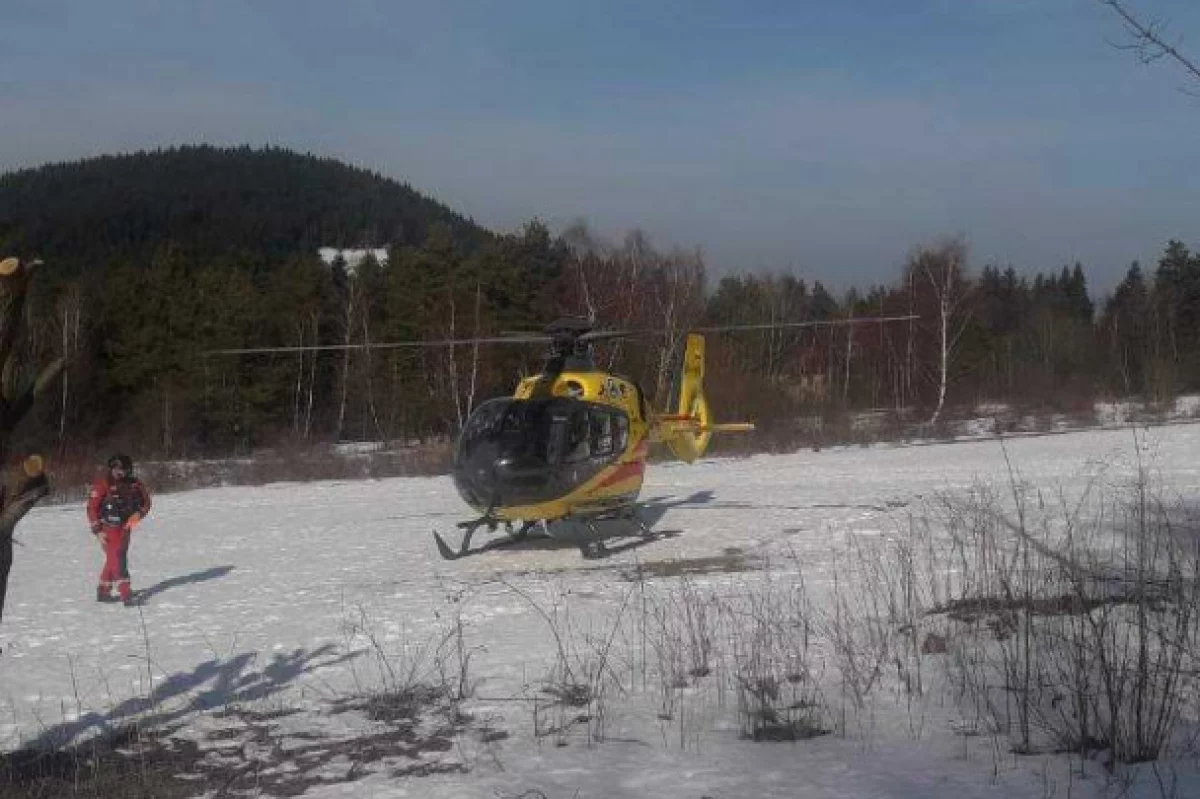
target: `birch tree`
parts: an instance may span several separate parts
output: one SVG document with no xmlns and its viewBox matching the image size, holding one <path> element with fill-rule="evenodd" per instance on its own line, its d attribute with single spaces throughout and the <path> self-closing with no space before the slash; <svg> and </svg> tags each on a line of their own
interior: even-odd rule
<svg viewBox="0 0 1200 799">
<path fill-rule="evenodd" d="M 477 279 L 474 293 L 473 308 L 473 325 L 470 338 L 474 340 L 470 344 L 471 359 L 465 399 L 460 385 L 456 347 L 451 344 L 447 349 L 449 387 L 455 412 L 456 430 L 461 431 L 474 406 L 479 370 L 479 343 L 476 339 L 480 336 L 482 292 L 482 282 Z M 452 341 L 456 339 L 456 304 L 452 287 L 448 289 L 449 326 L 446 332 L 446 339 Z"/>
<path fill-rule="evenodd" d="M 951 240 L 935 247 L 918 250 L 910 259 L 906 267 L 906 280 L 913 294 L 913 304 L 928 330 L 932 324 L 933 362 L 931 372 L 936 391 L 935 406 L 928 423 L 935 426 L 943 411 L 957 346 L 970 318 L 968 303 L 970 291 L 964 274 L 966 253 L 965 245 L 961 241 Z"/>
<path fill-rule="evenodd" d="M 343 262 L 341 264 L 345 278 L 341 311 L 341 320 L 343 335 L 342 343 L 345 347 L 343 352 L 337 416 L 334 441 L 340 441 L 343 433 L 350 375 L 351 355 L 350 343 L 351 344 L 362 300 L 360 281 L 357 280 L 353 269 Z M 340 265 L 335 262 L 335 269 Z"/>
<path fill-rule="evenodd" d="M 56 308 L 61 339 L 60 344 L 62 357 L 69 361 L 80 346 L 83 300 L 81 289 L 77 283 L 70 283 L 58 300 Z M 70 408 L 70 371 L 64 370 L 61 381 L 60 407 L 58 428 L 59 448 L 60 453 L 65 451 L 67 442 L 66 434 Z"/>
<path fill-rule="evenodd" d="M 697 321 L 703 312 L 703 288 L 704 272 L 702 262 L 698 254 L 678 252 L 661 259 L 656 269 L 655 298 L 664 337 L 657 364 L 655 396 L 660 407 L 667 401 L 675 400 L 666 396 L 667 388 L 671 383 L 676 362 L 681 356 L 681 345 L 687 329 Z"/>
</svg>

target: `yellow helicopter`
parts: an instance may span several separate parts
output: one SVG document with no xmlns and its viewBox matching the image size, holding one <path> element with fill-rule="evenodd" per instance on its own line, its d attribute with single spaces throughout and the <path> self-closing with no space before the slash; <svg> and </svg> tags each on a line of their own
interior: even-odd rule
<svg viewBox="0 0 1200 799">
<path fill-rule="evenodd" d="M 457 553 L 435 532 L 435 540 L 442 556 L 453 559 L 468 553 L 472 535 L 481 525 L 493 530 L 505 523 L 512 541 L 523 539 L 538 524 L 552 537 L 550 522 L 577 529 L 569 537 L 580 541 L 585 557 L 603 554 L 604 546 L 595 524 L 612 519 L 632 521 L 644 534 L 650 532 L 634 512 L 652 442 L 664 443 L 678 459 L 691 463 L 704 454 L 713 433 L 753 430 L 752 423 L 713 423 L 703 391 L 704 339 L 701 334 L 688 334 L 674 407 L 665 413 L 652 410 L 636 382 L 596 369 L 593 356 L 594 341 L 625 335 L 618 331 L 593 331 L 585 320 L 563 320 L 545 328 L 551 351 L 544 372 L 522 379 L 511 397 L 493 399 L 480 405 L 468 418 L 457 443 L 452 473 L 458 493 L 481 517 L 458 525 L 465 535 Z"/>
<path fill-rule="evenodd" d="M 549 354 L 542 372 L 522 379 L 511 396 L 492 399 L 477 406 L 463 426 L 453 458 L 453 480 L 460 497 L 480 515 L 457 525 L 464 535 L 458 548 L 454 550 L 436 530 L 433 534 L 440 555 L 451 560 L 519 542 L 538 526 L 544 536 L 577 542 L 585 558 L 606 555 L 604 539 L 622 535 L 655 535 L 636 513 L 651 443 L 664 444 L 677 459 L 690 463 L 703 456 L 714 433 L 752 431 L 751 422 L 714 423 L 703 389 L 706 332 L 889 322 L 916 318 L 905 316 L 696 328 L 687 335 L 681 367 L 670 408 L 661 411 L 650 408 L 642 389 L 632 380 L 596 368 L 593 345 L 598 341 L 661 331 L 595 330 L 586 319 L 564 319 L 547 326 L 542 334 L 456 340 L 220 350 L 213 354 L 233 354 L 498 343 L 507 344 L 548 343 Z M 482 527 L 494 532 L 503 524 L 507 535 L 471 550 L 473 534 Z"/>
</svg>

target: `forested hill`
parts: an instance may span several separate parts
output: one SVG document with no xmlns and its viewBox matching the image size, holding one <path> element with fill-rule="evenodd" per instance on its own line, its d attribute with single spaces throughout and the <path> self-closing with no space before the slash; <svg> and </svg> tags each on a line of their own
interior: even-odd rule
<svg viewBox="0 0 1200 799">
<path fill-rule="evenodd" d="M 118 259 L 142 260 L 167 241 L 195 256 L 237 253 L 268 256 L 315 252 L 319 246 L 378 247 L 423 244 L 432 225 L 445 226 L 460 249 L 473 250 L 491 235 L 469 220 L 402 183 L 334 160 L 273 148 L 190 146 L 124 155 L 107 156 L 23 170 L 0 176 L 0 251 L 36 254 L 61 268 L 92 266 Z"/>
<path fill-rule="evenodd" d="M 432 368 L 419 360 L 306 355 L 299 390 L 288 358 L 217 359 L 210 350 L 251 346 L 344 344 L 538 327 L 557 313 L 558 277 L 568 254 L 565 246 L 537 221 L 511 233 L 493 233 L 403 183 L 334 160 L 272 148 L 192 146 L 43 166 L 0 176 L 0 258 L 43 259 L 25 305 L 33 327 L 21 343 L 31 361 L 67 355 L 68 367 L 57 396 L 39 403 L 22 428 L 31 449 L 89 452 L 99 446 L 176 455 L 242 450 L 279 440 L 417 433 L 447 429 L 457 418 L 453 392 L 425 380 Z M 323 263 L 317 251 L 325 246 L 385 251 L 388 257 L 355 264 Z M 514 367 L 506 363 L 494 383 L 508 387 Z"/>
</svg>

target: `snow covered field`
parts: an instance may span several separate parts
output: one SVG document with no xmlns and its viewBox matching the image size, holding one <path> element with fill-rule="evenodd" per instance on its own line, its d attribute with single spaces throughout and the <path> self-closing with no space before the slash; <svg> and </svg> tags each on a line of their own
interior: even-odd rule
<svg viewBox="0 0 1200 799">
<path fill-rule="evenodd" d="M 140 609 L 97 604 L 92 597 L 101 559 L 78 505 L 37 508 L 23 521 L 0 639 L 0 740 L 7 749 L 32 741 L 61 742 L 137 719 L 179 726 L 177 735 L 211 749 L 213 760 L 263 757 L 262 795 L 302 786 L 313 796 L 516 797 L 535 789 L 550 797 L 1006 797 L 1115 795 L 1125 788 L 1105 780 L 1098 765 L 1082 779 L 1063 756 L 1015 756 L 989 735 L 967 735 L 945 690 L 929 690 L 915 701 L 888 688 L 865 709 L 850 709 L 837 691 L 830 657 L 814 648 L 826 734 L 795 742 L 755 743 L 740 737 L 735 701 L 712 680 L 663 689 L 645 620 L 689 592 L 728 598 L 802 575 L 818 616 L 825 612 L 850 541 L 901 535 L 912 512 L 937 492 L 1008 482 L 1008 465 L 997 441 L 922 446 L 856 448 L 651 467 L 643 494 L 656 540 L 616 542 L 609 558 L 585 561 L 571 544 L 539 539 L 452 563 L 439 559 L 429 531 L 449 531 L 466 513 L 447 477 L 213 489 L 156 497 L 155 513 L 137 530 L 129 561 L 135 586 L 149 597 Z M 1127 429 L 1014 439 L 1006 445 L 1012 464 L 1030 484 L 1073 496 L 1095 481 L 1128 478 L 1141 460 L 1162 486 L 1185 496 L 1200 492 L 1200 425 L 1173 425 L 1133 434 Z M 427 718 L 400 733 L 351 697 L 429 679 L 434 672 L 455 681 L 464 665 L 474 691 L 459 708 L 467 717 Z M 547 691 L 571 686 L 567 673 L 593 687 L 588 718 Z M 1160 796 L 1156 781 L 1143 777 L 1125 796 Z M 1182 763 L 1180 797 L 1196 776 Z"/>
</svg>

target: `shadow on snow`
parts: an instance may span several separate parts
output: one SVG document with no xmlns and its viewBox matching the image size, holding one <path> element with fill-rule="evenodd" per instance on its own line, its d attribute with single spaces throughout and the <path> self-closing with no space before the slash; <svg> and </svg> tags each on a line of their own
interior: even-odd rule
<svg viewBox="0 0 1200 799">
<path fill-rule="evenodd" d="M 243 653 L 228 659 L 212 659 L 200 664 L 190 672 L 177 672 L 155 682 L 149 695 L 126 699 L 107 712 L 88 712 L 73 720 L 46 727 L 39 736 L 27 744 L 30 749 L 59 749 L 92 734 L 109 735 L 134 722 L 143 727 L 164 727 L 193 713 L 262 700 L 276 694 L 302 675 L 347 661 L 361 653 L 337 655 L 335 645 L 327 644 L 312 650 L 296 649 L 287 654 L 275 653 L 262 669 L 255 670 L 256 653 Z"/>
<path fill-rule="evenodd" d="M 226 565 L 175 577 L 169 578 L 137 592 L 138 599 L 144 601 L 165 591 L 184 585 L 198 583 L 221 578 L 226 576 L 236 568 L 231 565 Z"/>
</svg>

